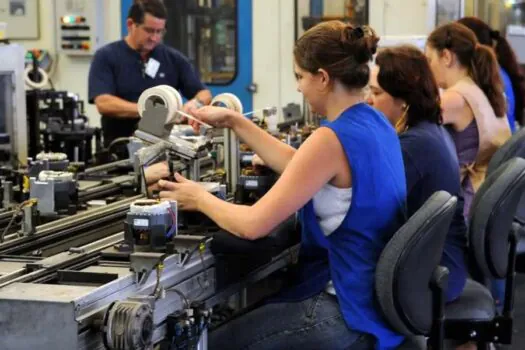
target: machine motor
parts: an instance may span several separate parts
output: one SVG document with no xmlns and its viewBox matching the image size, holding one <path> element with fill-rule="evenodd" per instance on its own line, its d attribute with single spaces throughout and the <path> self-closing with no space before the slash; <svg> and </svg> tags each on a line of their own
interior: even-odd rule
<svg viewBox="0 0 525 350">
<path fill-rule="evenodd" d="M 125 237 L 127 242 L 132 244 L 133 251 L 144 252 L 159 252 L 165 250 L 167 241 L 177 234 L 177 205 L 175 201 L 169 201 L 161 202 L 151 199 L 136 200 L 130 207 L 125 223 L 126 230 Z"/>
</svg>

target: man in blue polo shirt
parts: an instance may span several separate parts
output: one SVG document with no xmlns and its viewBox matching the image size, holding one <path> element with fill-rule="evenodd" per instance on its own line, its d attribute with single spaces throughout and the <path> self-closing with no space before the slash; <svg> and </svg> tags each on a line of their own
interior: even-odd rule
<svg viewBox="0 0 525 350">
<path fill-rule="evenodd" d="M 109 146 L 114 139 L 121 137 L 130 137 L 136 129 L 139 119 L 137 104 L 138 98 L 143 91 L 151 87 L 164 84 L 169 85 L 177 89 L 188 101 L 184 106 L 184 111 L 189 112 L 194 108 L 211 103 L 211 93 L 200 80 L 189 61 L 182 53 L 161 43 L 165 31 L 167 12 L 162 0 L 136 0 L 129 10 L 127 21 L 128 34 L 124 39 L 108 44 L 97 51 L 91 65 L 89 75 L 89 102 L 95 104 L 100 114 L 105 147 Z M 118 154 L 125 157 L 126 152 L 121 150 Z"/>
</svg>

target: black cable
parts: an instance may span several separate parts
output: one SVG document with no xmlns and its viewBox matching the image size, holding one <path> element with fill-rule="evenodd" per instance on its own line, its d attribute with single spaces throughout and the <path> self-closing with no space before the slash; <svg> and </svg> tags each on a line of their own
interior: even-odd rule
<svg viewBox="0 0 525 350">
<path fill-rule="evenodd" d="M 6 227 L 2 233 L 0 237 L 0 243 L 3 243 L 4 241 L 5 236 L 9 230 L 12 225 L 18 214 L 19 210 L 16 210 L 11 218 L 11 219 Z"/>
<path fill-rule="evenodd" d="M 141 174 L 142 179 L 144 183 L 146 193 L 146 197 L 149 199 L 153 199 L 153 197 L 152 192 L 150 195 L 150 192 L 148 188 L 148 184 L 146 178 L 145 169 L 145 165 L 142 165 L 139 170 Z"/>
<path fill-rule="evenodd" d="M 175 171 L 174 167 L 174 163 L 168 159 L 168 169 L 169 167 L 168 173 L 169 171 L 168 181 L 171 181 L 176 182 L 175 175 L 174 176 Z"/>
<path fill-rule="evenodd" d="M 52 78 L 48 78 L 48 81 L 51 88 L 51 90 L 55 91 L 55 88 L 53 83 L 51 79 Z"/>
<path fill-rule="evenodd" d="M 190 308 L 190 304 L 189 300 L 184 293 L 183 293 L 178 289 L 174 287 L 166 289 L 166 291 L 174 292 L 178 294 L 181 298 L 185 305 L 185 309 L 189 309 Z"/>
<path fill-rule="evenodd" d="M 160 296 L 161 293 L 160 292 L 159 285 L 160 287 L 160 280 L 161 274 L 163 269 L 158 265 L 157 264 L 156 271 L 156 284 L 153 293 L 154 298 L 155 296 L 155 300 L 158 300 Z"/>
<path fill-rule="evenodd" d="M 21 213 L 24 207 L 32 202 L 30 201 L 32 200 L 27 200 L 29 201 L 25 201 L 22 203 L 14 210 L 13 215 L 10 220 L 8 224 L 0 236 L 0 243 L 3 243 L 5 238 L 5 236 L 14 222 L 19 213 Z"/>
<path fill-rule="evenodd" d="M 108 145 L 107 150 L 108 154 L 110 150 L 110 149 L 117 144 L 127 141 L 126 142 L 130 143 L 129 142 L 131 139 L 131 137 L 120 137 L 115 139 Z"/>
<path fill-rule="evenodd" d="M 209 285 L 208 276 L 208 272 L 205 267 L 204 259 L 202 250 L 200 248 L 199 250 L 199 254 L 203 271 L 205 283 L 205 288 L 203 288 L 204 289 L 208 287 Z M 202 285 L 201 287 L 202 289 Z"/>
<path fill-rule="evenodd" d="M 203 249 L 201 249 L 201 245 L 205 245 L 204 246 L 212 240 L 213 240 L 213 237 L 210 237 L 198 244 L 199 254 L 200 258 L 203 272 L 204 276 L 204 287 L 202 284 L 200 278 L 200 276 L 197 276 L 197 281 L 201 289 L 201 293 L 200 294 L 196 296 L 196 298 L 200 297 L 210 285 L 208 278 L 208 271 L 207 271 L 205 266 L 203 253 Z"/>
</svg>

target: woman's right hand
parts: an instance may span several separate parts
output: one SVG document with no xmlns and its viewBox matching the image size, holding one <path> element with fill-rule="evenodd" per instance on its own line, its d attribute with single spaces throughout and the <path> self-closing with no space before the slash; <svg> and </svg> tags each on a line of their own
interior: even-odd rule
<svg viewBox="0 0 525 350">
<path fill-rule="evenodd" d="M 198 119 L 206 123 L 218 128 L 232 128 L 234 120 L 236 113 L 229 109 L 223 107 L 209 106 L 205 106 L 201 108 L 194 111 L 193 115 Z M 193 120 L 189 120 L 189 124 L 193 127 L 197 133 L 202 125 Z"/>
</svg>

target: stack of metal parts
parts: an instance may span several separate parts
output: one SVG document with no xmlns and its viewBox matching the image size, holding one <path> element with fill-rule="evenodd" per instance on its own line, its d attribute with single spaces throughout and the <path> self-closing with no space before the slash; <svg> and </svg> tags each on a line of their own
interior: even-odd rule
<svg viewBox="0 0 525 350">
<path fill-rule="evenodd" d="M 28 173 L 29 177 L 37 177 L 41 171 L 67 171 L 69 165 L 69 161 L 65 153 L 55 153 L 51 152 L 47 153 L 42 152 L 37 155 L 35 161 L 31 158 L 28 159 L 29 165 Z"/>
<path fill-rule="evenodd" d="M 62 213 L 70 213 L 71 206 L 75 204 L 75 200 L 77 193 L 76 182 L 73 177 L 73 173 L 47 170 L 39 172 L 38 179 L 34 177 L 30 178 L 30 198 L 38 200 L 37 209 L 41 215 L 58 215 Z"/>
</svg>

